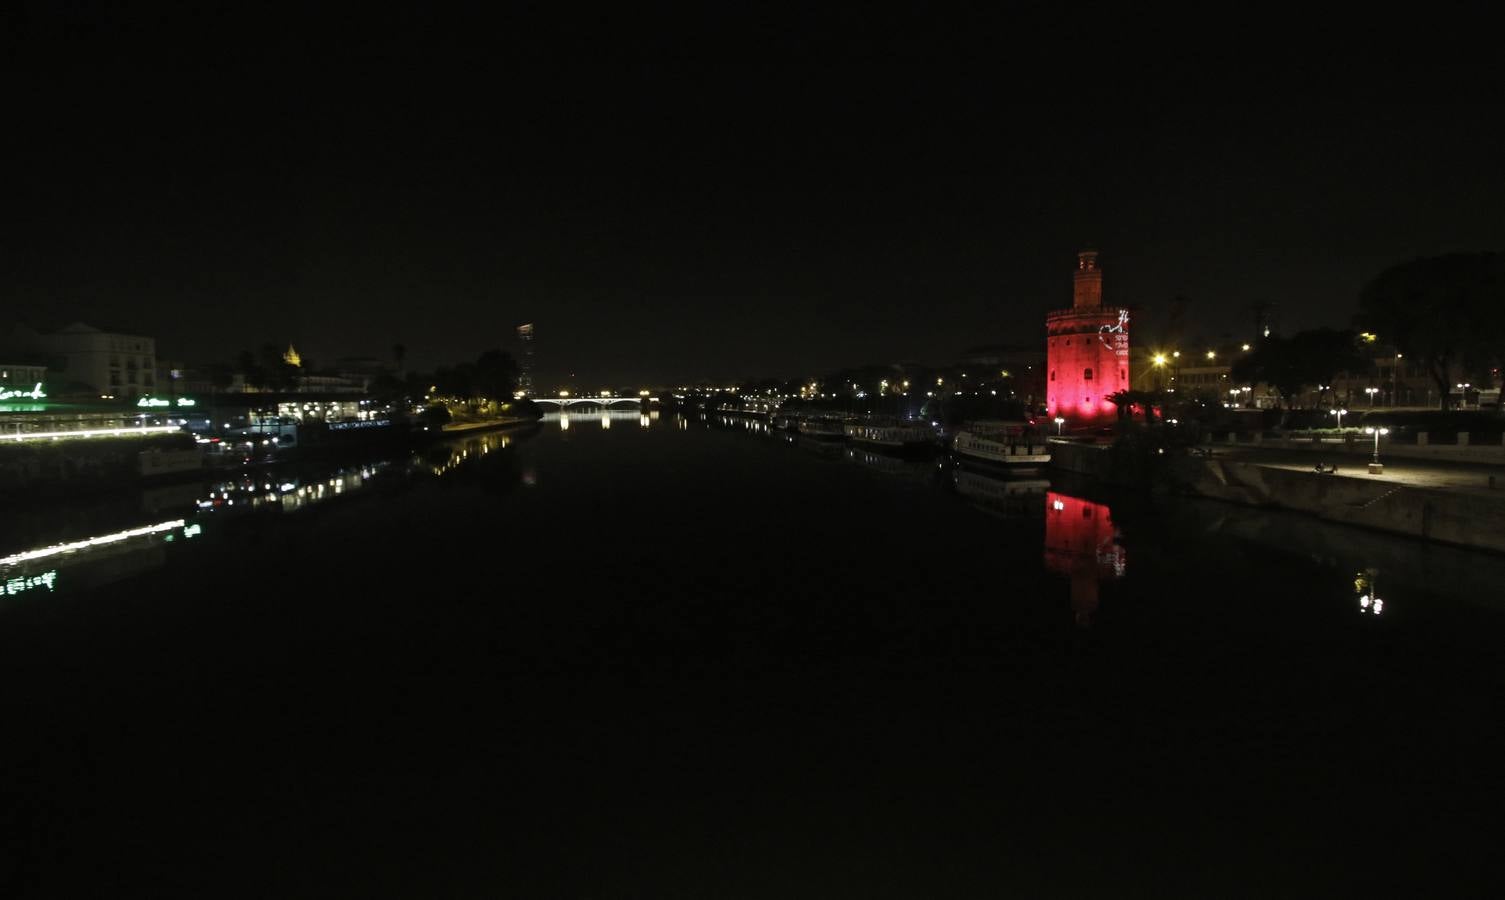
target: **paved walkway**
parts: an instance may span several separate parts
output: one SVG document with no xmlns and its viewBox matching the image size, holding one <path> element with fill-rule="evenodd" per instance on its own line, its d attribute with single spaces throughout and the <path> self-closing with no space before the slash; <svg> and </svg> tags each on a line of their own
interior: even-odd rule
<svg viewBox="0 0 1505 900">
<path fill-rule="evenodd" d="M 447 435 L 504 427 L 536 421 L 530 418 L 514 417 L 503 417 L 476 421 L 445 423 L 440 430 Z"/>
<path fill-rule="evenodd" d="M 1367 473 L 1367 460 L 1335 452 L 1326 456 L 1318 451 L 1267 449 L 1248 447 L 1214 447 L 1212 451 L 1213 458 L 1222 458 L 1290 470 L 1312 472 L 1317 462 L 1337 464 L 1338 470 L 1336 477 L 1348 477 L 1375 482 L 1493 496 L 1505 501 L 1505 469 L 1493 465 L 1409 460 L 1387 461 L 1381 453 L 1384 470 L 1383 474 L 1371 475 Z M 1496 488 L 1490 488 L 1490 477 L 1495 478 Z"/>
</svg>

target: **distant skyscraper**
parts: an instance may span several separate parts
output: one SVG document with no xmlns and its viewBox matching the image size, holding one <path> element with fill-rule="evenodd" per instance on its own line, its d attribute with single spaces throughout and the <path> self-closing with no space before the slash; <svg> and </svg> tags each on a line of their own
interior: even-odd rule
<svg viewBox="0 0 1505 900">
<path fill-rule="evenodd" d="M 517 339 L 520 343 L 519 376 L 519 392 L 525 397 L 530 397 L 534 395 L 533 371 L 534 358 L 534 325 L 530 323 L 518 326 L 516 330 Z"/>
</svg>

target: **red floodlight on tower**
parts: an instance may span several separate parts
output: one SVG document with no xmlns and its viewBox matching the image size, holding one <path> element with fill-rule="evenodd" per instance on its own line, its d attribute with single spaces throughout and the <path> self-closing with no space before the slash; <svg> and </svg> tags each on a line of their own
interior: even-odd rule
<svg viewBox="0 0 1505 900">
<path fill-rule="evenodd" d="M 1095 251 L 1085 250 L 1078 254 L 1078 263 L 1074 278 L 1074 303 L 1072 308 L 1054 311 L 1047 315 L 1047 413 L 1052 418 L 1059 416 L 1073 423 L 1084 423 L 1116 415 L 1116 405 L 1107 397 L 1129 387 L 1129 310 L 1102 305 L 1102 274 Z"/>
</svg>

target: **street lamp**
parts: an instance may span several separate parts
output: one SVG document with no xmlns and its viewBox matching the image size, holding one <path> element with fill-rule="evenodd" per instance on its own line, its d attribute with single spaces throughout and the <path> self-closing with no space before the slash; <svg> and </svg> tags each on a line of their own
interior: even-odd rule
<svg viewBox="0 0 1505 900">
<path fill-rule="evenodd" d="M 1365 387 L 1365 393 L 1369 395 L 1371 409 L 1374 409 L 1375 396 L 1379 391 L 1380 389 L 1373 386 Z"/>
<path fill-rule="evenodd" d="M 1471 389 L 1471 383 L 1459 383 L 1455 385 L 1460 390 L 1460 409 L 1467 409 L 1467 392 L 1470 387 Z"/>
<path fill-rule="evenodd" d="M 1337 425 L 1338 429 L 1342 428 L 1341 420 L 1343 415 L 1347 414 L 1349 410 L 1343 409 L 1332 409 L 1329 413 L 1337 417 Z"/>
<path fill-rule="evenodd" d="M 1379 441 L 1380 437 L 1389 433 L 1389 428 L 1381 427 L 1366 426 L 1364 430 L 1366 434 L 1372 434 L 1374 437 L 1374 446 L 1372 459 L 1369 465 L 1369 474 L 1382 474 L 1383 470 L 1378 453 Z"/>
<path fill-rule="evenodd" d="M 1061 436 L 1064 423 L 1066 421 L 1064 417 L 1056 416 L 1053 420 L 1058 428 L 1058 436 Z"/>
</svg>

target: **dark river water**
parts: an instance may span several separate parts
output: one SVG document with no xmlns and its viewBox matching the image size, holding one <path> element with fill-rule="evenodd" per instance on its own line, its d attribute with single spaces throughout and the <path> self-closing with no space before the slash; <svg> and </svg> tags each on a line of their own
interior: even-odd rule
<svg viewBox="0 0 1505 900">
<path fill-rule="evenodd" d="M 576 416 L 436 447 L 415 457 L 277 470 L 97 499 L 8 508 L 0 535 L 0 658 L 4 677 L 0 896 L 809 897 L 1452 895 L 1499 883 L 1505 613 L 1503 560 L 1228 505 L 1108 494 L 1088 483 L 992 475 L 799 440 L 748 422 L 631 414 Z"/>
</svg>

